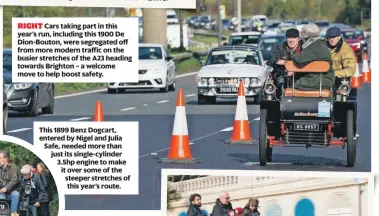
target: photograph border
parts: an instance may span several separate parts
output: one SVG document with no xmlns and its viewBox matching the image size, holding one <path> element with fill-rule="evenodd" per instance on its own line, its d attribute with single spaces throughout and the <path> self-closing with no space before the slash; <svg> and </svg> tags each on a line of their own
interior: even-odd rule
<svg viewBox="0 0 379 216">
<path fill-rule="evenodd" d="M 16 137 L 5 135 L 0 135 L 0 141 L 4 141 L 7 142 L 23 147 L 28 150 L 35 154 L 39 159 L 43 161 L 44 164 L 48 167 L 53 167 L 50 165 L 53 165 L 46 155 L 41 155 L 41 152 L 37 152 L 35 147 L 31 144 L 23 140 Z M 59 186 L 62 185 L 62 178 L 60 174 L 59 176 L 58 169 L 49 169 L 52 175 L 57 186 L 58 196 L 59 201 L 58 208 L 58 216 L 64 216 L 65 214 L 65 197 L 63 188 Z"/>
<path fill-rule="evenodd" d="M 167 216 L 167 177 L 170 175 L 197 175 L 220 176 L 261 176 L 284 177 L 293 177 L 295 173 L 297 177 L 322 178 L 368 178 L 368 209 L 369 215 L 374 215 L 374 210 L 373 208 L 375 191 L 374 184 L 375 176 L 373 173 L 355 172 L 329 172 L 321 171 L 323 172 L 315 171 L 267 171 L 245 170 L 227 170 L 227 172 L 224 170 L 198 169 L 162 169 L 161 176 L 161 216 Z"/>
</svg>

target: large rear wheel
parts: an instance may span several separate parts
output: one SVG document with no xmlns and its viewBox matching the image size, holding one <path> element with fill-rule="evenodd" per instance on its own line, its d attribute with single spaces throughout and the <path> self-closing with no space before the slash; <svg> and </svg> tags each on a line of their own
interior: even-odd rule
<svg viewBox="0 0 379 216">
<path fill-rule="evenodd" d="M 347 141 L 346 139 L 347 147 L 347 166 L 349 167 L 353 167 L 356 161 L 356 142 L 354 138 L 355 137 L 354 126 L 354 114 L 353 110 L 349 110 L 347 111 L 346 120 L 346 127 Z"/>
<path fill-rule="evenodd" d="M 267 135 L 268 137 L 267 130 L 267 111 L 266 109 L 262 109 L 260 113 L 260 117 L 259 136 L 259 154 L 260 164 L 261 166 L 265 166 L 269 160 L 270 163 L 272 159 L 272 149 L 269 145 Z"/>
</svg>

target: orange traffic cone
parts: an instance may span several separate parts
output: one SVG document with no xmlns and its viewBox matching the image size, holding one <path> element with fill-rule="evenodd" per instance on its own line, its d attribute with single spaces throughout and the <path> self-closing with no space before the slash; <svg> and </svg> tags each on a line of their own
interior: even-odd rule
<svg viewBox="0 0 379 216">
<path fill-rule="evenodd" d="M 200 160 L 192 157 L 188 133 L 187 120 L 186 121 L 185 103 L 183 89 L 179 89 L 178 95 L 177 96 L 177 100 L 175 117 L 173 129 L 170 146 L 167 158 L 160 159 L 160 162 L 165 163 L 173 163 L 188 164 L 199 163 Z"/>
<path fill-rule="evenodd" d="M 104 115 L 103 110 L 102 103 L 101 101 L 97 101 L 95 107 L 94 115 L 94 119 L 92 120 L 99 122 L 105 121 L 104 120 Z"/>
<path fill-rule="evenodd" d="M 244 90 L 245 90 L 244 86 L 243 81 L 240 81 L 238 93 L 237 107 L 236 109 L 235 120 L 234 122 L 232 136 L 230 140 L 225 141 L 225 144 L 253 144 L 254 141 L 252 139 L 249 126 L 247 110 L 246 102 Z"/>
<path fill-rule="evenodd" d="M 362 87 L 361 80 L 360 71 L 358 63 L 358 58 L 356 58 L 356 71 L 353 77 L 352 78 L 351 83 L 351 87 L 354 88 L 360 88 Z"/>
<path fill-rule="evenodd" d="M 368 57 L 366 53 L 366 51 L 363 55 L 363 59 L 362 74 L 362 82 L 368 83 L 371 82 L 371 71 L 369 69 L 368 61 Z"/>
</svg>

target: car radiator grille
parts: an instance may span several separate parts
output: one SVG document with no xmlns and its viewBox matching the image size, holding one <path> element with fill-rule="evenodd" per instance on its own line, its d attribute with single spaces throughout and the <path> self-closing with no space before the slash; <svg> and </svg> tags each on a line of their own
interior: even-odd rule
<svg viewBox="0 0 379 216">
<path fill-rule="evenodd" d="M 326 132 L 307 132 L 309 131 L 298 132 L 288 131 L 285 137 L 286 139 L 286 144 L 301 144 L 320 145 L 324 145 L 328 144 L 328 136 Z"/>
</svg>

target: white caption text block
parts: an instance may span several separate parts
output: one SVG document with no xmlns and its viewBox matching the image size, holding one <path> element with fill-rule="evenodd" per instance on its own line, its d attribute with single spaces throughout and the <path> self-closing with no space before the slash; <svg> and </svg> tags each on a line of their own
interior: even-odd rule
<svg viewBox="0 0 379 216">
<path fill-rule="evenodd" d="M 138 195 L 139 174 L 138 122 L 34 122 L 34 143 L 38 152 L 42 152 L 49 156 L 49 164 L 54 164 L 56 169 L 59 169 L 60 177 L 65 184 L 59 186 L 62 187 L 65 194 L 108 194 L 113 195 L 117 194 L 134 195 Z"/>
<path fill-rule="evenodd" d="M 116 82 L 138 82 L 138 50 L 139 30 L 137 18 L 12 18 L 12 78 L 13 82 L 77 83 L 89 82 L 93 83 Z"/>
</svg>

